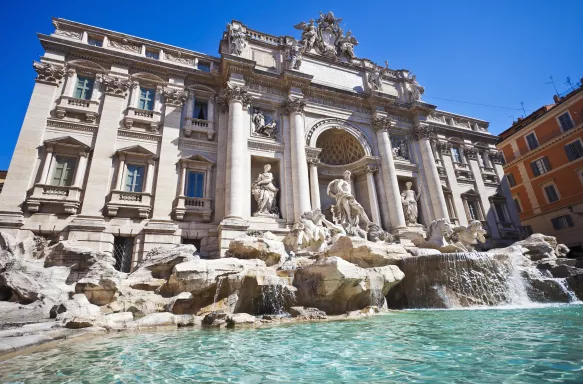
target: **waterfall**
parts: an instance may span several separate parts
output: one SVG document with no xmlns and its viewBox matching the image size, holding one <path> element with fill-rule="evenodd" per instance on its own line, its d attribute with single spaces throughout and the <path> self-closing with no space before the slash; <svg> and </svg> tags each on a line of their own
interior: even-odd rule
<svg viewBox="0 0 583 384">
<path fill-rule="evenodd" d="M 220 292 L 223 281 L 226 277 L 227 276 L 218 276 L 217 281 L 216 289 L 213 301 L 213 304 L 212 311 L 216 311 L 216 306 Z"/>
<path fill-rule="evenodd" d="M 465 252 L 418 256 L 404 259 L 402 267 L 406 277 L 399 288 L 400 295 L 405 301 L 400 305 L 411 308 L 453 308 L 479 306 L 528 306 L 540 302 L 576 302 L 576 297 L 566 283 L 565 279 L 557 279 L 544 275 L 521 255 L 513 253 L 505 254 L 493 254 L 482 252 Z"/>
</svg>

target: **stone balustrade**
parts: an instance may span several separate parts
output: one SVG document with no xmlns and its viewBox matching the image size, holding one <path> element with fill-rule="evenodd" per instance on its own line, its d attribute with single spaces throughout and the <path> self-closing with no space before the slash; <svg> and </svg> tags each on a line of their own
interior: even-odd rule
<svg viewBox="0 0 583 384">
<path fill-rule="evenodd" d="M 27 210 L 32 213 L 39 212 L 42 205 L 51 206 L 61 212 L 67 214 L 76 214 L 80 206 L 81 188 L 76 186 L 57 186 L 38 183 L 34 186 L 32 194 L 26 201 Z"/>
<path fill-rule="evenodd" d="M 61 119 L 65 117 L 67 113 L 76 114 L 81 114 L 85 116 L 85 120 L 90 123 L 95 123 L 99 113 L 99 101 L 82 99 L 66 96 L 62 96 L 58 99 L 55 111 L 55 116 Z"/>
<path fill-rule="evenodd" d="M 211 202 L 212 204 L 212 199 L 208 198 L 190 197 L 181 195 L 177 197 L 177 204 L 174 213 L 177 220 L 184 220 L 184 216 L 188 213 L 192 213 L 194 214 L 201 215 L 204 221 L 210 221 L 212 213 Z"/>
<path fill-rule="evenodd" d="M 209 141 L 213 139 L 216 132 L 214 128 L 214 121 L 205 120 L 189 117 L 185 117 L 183 129 L 184 135 L 191 138 L 192 132 L 197 132 L 201 133 L 206 134 Z"/>
<path fill-rule="evenodd" d="M 107 204 L 107 214 L 110 216 L 117 216 L 120 209 L 137 211 L 139 218 L 148 218 L 152 208 L 151 205 L 152 197 L 151 193 L 143 192 L 129 192 L 117 190 L 111 191 L 111 196 L 110 200 Z"/>
<path fill-rule="evenodd" d="M 161 113 L 157 111 L 150 110 L 146 110 L 133 107 L 127 107 L 124 118 L 124 126 L 129 129 L 136 123 L 144 124 L 150 127 L 150 130 L 154 131 L 158 130 L 161 123 Z"/>
</svg>

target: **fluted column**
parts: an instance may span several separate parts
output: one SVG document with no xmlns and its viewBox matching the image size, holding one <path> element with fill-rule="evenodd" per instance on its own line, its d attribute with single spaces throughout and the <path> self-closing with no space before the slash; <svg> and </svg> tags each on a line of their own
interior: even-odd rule
<svg viewBox="0 0 583 384">
<path fill-rule="evenodd" d="M 180 170 L 179 189 L 179 196 L 185 196 L 186 175 L 187 171 L 187 167 L 185 163 L 181 162 Z"/>
<path fill-rule="evenodd" d="M 390 226 L 390 231 L 406 228 L 406 223 L 400 197 L 397 177 L 388 130 L 392 122 L 386 117 L 375 116 L 373 119 L 373 129 L 375 129 L 381 157 L 381 164 L 382 178 L 384 182 L 384 189 L 389 210 Z"/>
<path fill-rule="evenodd" d="M 50 168 L 54 155 L 53 150 L 55 149 L 51 146 L 47 146 L 46 151 L 45 159 L 44 163 L 40 180 L 41 183 L 48 184 L 49 182 L 48 177 L 49 179 L 49 172 Z"/>
<path fill-rule="evenodd" d="M 378 171 L 378 167 L 373 164 L 368 164 L 365 169 L 367 182 L 367 186 L 369 198 L 372 220 L 377 225 L 381 226 L 381 218 L 379 205 L 375 182 L 374 177 L 374 173 Z"/>
<path fill-rule="evenodd" d="M 436 219 L 445 218 L 449 220 L 446 201 L 443 192 L 440 179 L 436 165 L 435 159 L 429 139 L 431 131 L 428 125 L 418 122 L 411 128 L 410 136 L 418 142 L 419 146 L 422 163 L 421 165 L 424 169 L 432 208 Z"/>
<path fill-rule="evenodd" d="M 311 210 L 310 197 L 310 192 L 307 161 L 305 151 L 305 140 L 304 113 L 305 101 L 291 97 L 284 105 L 285 110 L 290 116 L 290 135 L 291 151 L 294 206 L 294 215 L 296 220 L 300 219 L 301 215 L 306 212 Z"/>
<path fill-rule="evenodd" d="M 250 212 L 245 212 L 245 202 L 243 201 L 248 192 L 245 187 L 245 177 L 250 176 L 246 170 L 246 164 L 249 160 L 247 157 L 247 138 L 243 126 L 243 108 L 249 106 L 250 100 L 247 90 L 242 87 L 235 85 L 230 85 L 225 96 L 229 106 L 228 123 L 227 160 L 227 168 L 229 171 L 227 182 L 225 205 L 225 218 L 243 220 L 248 217 Z"/>
<path fill-rule="evenodd" d="M 132 107 L 137 108 L 138 104 L 139 90 L 139 82 L 134 80 L 131 84 L 130 90 L 129 103 L 129 107 Z"/>
<path fill-rule="evenodd" d="M 309 158 L 308 161 L 310 168 L 310 187 L 311 203 L 312 209 L 321 209 L 320 198 L 319 186 L 318 171 L 319 159 L 315 158 Z"/>
<path fill-rule="evenodd" d="M 87 163 L 88 153 L 83 151 L 79 153 L 79 159 L 76 172 L 75 175 L 74 187 L 81 188 L 82 188 L 84 178 L 86 170 Z"/>
</svg>

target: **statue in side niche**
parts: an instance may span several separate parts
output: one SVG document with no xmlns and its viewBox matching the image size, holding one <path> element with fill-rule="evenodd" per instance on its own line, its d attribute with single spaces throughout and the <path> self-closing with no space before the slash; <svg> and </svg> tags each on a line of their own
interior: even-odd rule
<svg viewBox="0 0 583 384">
<path fill-rule="evenodd" d="M 256 109 L 252 117 L 252 121 L 254 125 L 254 132 L 260 135 L 270 138 L 275 138 L 277 131 L 277 123 L 274 121 L 267 123 L 264 114 L 258 109 Z"/>
<path fill-rule="evenodd" d="M 344 228 L 349 236 L 360 236 L 366 240 L 369 226 L 373 224 L 368 217 L 360 203 L 358 203 L 352 193 L 351 185 L 350 181 L 351 177 L 351 171 L 345 170 L 343 179 L 336 179 L 329 183 L 327 190 L 327 195 L 335 199 L 336 203 L 335 212 L 340 218 L 339 222 Z"/>
<path fill-rule="evenodd" d="M 279 212 L 276 203 L 276 196 L 279 190 L 273 183 L 274 178 L 272 173 L 270 172 L 271 168 L 271 164 L 266 164 L 264 167 L 264 172 L 258 175 L 257 179 L 252 183 L 251 190 L 253 195 L 257 203 L 258 207 L 254 215 L 255 216 L 275 217 L 274 218 L 279 217 Z"/>
<path fill-rule="evenodd" d="M 418 214 L 418 201 L 420 197 L 420 192 L 416 192 L 411 189 L 412 185 L 412 182 L 406 182 L 406 190 L 402 191 L 401 198 L 404 214 L 407 226 L 409 226 L 417 224 Z"/>
</svg>

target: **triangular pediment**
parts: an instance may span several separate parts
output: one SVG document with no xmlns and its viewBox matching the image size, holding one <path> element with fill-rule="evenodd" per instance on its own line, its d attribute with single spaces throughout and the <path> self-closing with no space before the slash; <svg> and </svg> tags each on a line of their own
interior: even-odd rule
<svg viewBox="0 0 583 384">
<path fill-rule="evenodd" d="M 142 156 L 151 157 L 156 157 L 156 155 L 152 152 L 145 148 L 139 145 L 135 145 L 135 146 L 128 147 L 120 149 L 116 151 L 116 154 L 129 154 Z"/>
<path fill-rule="evenodd" d="M 185 158 L 185 160 L 196 161 L 214 164 L 214 162 L 204 156 L 199 154 L 195 154 L 187 158 Z"/>
<path fill-rule="evenodd" d="M 65 137 L 61 137 L 44 141 L 44 145 L 47 146 L 54 145 L 52 146 L 57 145 L 69 147 L 76 147 L 81 148 L 86 150 L 90 150 L 92 148 L 91 147 L 80 141 L 70 136 L 63 136 Z"/>
<path fill-rule="evenodd" d="M 467 196 L 479 196 L 479 193 L 477 192 L 473 189 L 469 189 L 469 190 L 463 193 L 462 195 Z"/>
</svg>

